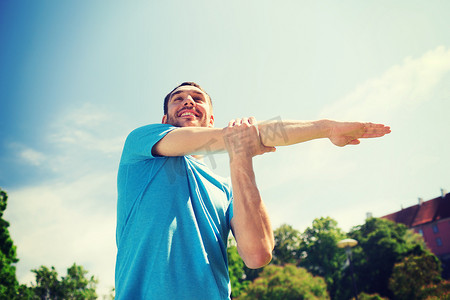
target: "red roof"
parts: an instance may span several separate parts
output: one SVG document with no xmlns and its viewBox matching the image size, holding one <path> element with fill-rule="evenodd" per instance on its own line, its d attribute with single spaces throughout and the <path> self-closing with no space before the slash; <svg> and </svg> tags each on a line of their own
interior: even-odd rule
<svg viewBox="0 0 450 300">
<path fill-rule="evenodd" d="M 404 224 L 409 227 L 414 227 L 435 221 L 443 219 L 450 218 L 450 194 L 446 194 L 445 197 L 439 197 L 426 201 L 421 204 L 418 204 L 388 215 L 381 217 L 387 219 L 395 222 Z"/>
</svg>

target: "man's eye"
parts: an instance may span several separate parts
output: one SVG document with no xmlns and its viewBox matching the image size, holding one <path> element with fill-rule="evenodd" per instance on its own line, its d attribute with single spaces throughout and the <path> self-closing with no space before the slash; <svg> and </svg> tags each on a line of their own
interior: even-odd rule
<svg viewBox="0 0 450 300">
<path fill-rule="evenodd" d="M 174 101 L 180 101 L 183 99 L 180 97 L 178 97 L 173 100 Z"/>
<path fill-rule="evenodd" d="M 202 100 L 202 98 L 195 98 L 193 99 L 197 102 L 201 102 Z"/>
</svg>

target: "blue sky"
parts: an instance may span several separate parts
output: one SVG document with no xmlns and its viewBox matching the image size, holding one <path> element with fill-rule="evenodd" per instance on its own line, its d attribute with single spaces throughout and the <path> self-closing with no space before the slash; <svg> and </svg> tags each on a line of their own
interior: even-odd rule
<svg viewBox="0 0 450 300">
<path fill-rule="evenodd" d="M 345 231 L 364 222 L 366 211 L 381 216 L 417 203 L 418 196 L 426 200 L 439 196 L 441 188 L 450 189 L 449 167 L 450 49 L 449 20 L 450 3 L 446 1 L 262 1 L 131 1 L 127 3 L 119 1 L 1 1 L 0 9 L 0 185 L 10 196 L 5 218 L 11 223 L 11 233 L 18 248 L 18 275 L 21 283 L 29 283 L 33 277 L 29 270 L 44 265 L 54 265 L 62 274 L 74 261 L 83 265 L 100 280 L 100 294 L 113 286 L 115 239 L 116 172 L 123 142 L 129 131 L 141 125 L 160 122 L 162 115 L 162 98 L 181 81 L 197 81 L 212 95 L 217 128 L 225 126 L 231 118 L 254 115 L 258 120 L 277 118 L 307 120 L 325 118 L 379 122 L 392 126 L 392 133 L 381 139 L 365 141 L 359 146 L 338 148 L 323 140 L 283 148 L 255 159 L 257 181 L 275 227 L 287 222 L 302 231 L 317 217 L 332 216 Z M 228 175 L 227 155 L 215 155 L 214 160 L 218 174 Z"/>
</svg>

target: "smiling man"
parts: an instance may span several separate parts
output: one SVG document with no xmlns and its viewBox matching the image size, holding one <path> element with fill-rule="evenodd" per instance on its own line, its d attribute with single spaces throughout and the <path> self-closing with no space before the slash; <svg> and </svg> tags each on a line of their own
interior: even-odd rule
<svg viewBox="0 0 450 300">
<path fill-rule="evenodd" d="M 162 121 L 162 123 L 180 127 L 190 126 L 205 127 L 213 127 L 214 123 L 214 118 L 212 114 L 212 103 L 209 96 L 197 86 L 183 85 L 178 87 L 166 96 L 164 103 L 164 115 Z M 185 102 L 185 100 L 189 100 L 189 102 Z"/>
<path fill-rule="evenodd" d="M 270 262 L 274 244 L 273 233 L 269 218 L 256 184 L 252 161 L 253 156 L 275 151 L 275 146 L 284 146 L 321 138 L 328 138 L 337 146 L 360 144 L 358 139 L 380 137 L 390 132 L 390 128 L 380 124 L 323 120 L 309 122 L 273 120 L 269 122 L 257 123 L 254 117 L 231 120 L 226 128 L 214 128 L 214 119 L 211 98 L 200 86 L 192 82 L 185 82 L 178 86 L 165 97 L 162 124 L 154 124 L 141 127 L 130 133 L 125 143 L 119 167 L 118 179 L 117 230 L 116 236 L 118 249 L 116 265 L 116 299 L 230 299 L 231 290 L 228 271 L 226 246 L 230 229 L 236 240 L 239 254 L 249 268 L 259 268 Z M 214 174 L 201 160 L 201 154 L 227 152 L 230 158 L 230 172 L 231 182 Z"/>
</svg>

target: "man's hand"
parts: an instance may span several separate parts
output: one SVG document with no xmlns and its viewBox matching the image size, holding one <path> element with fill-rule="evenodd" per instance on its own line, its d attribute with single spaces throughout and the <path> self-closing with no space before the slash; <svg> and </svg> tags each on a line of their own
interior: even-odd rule
<svg viewBox="0 0 450 300">
<path fill-rule="evenodd" d="M 360 143 L 359 139 L 364 138 L 372 138 L 381 137 L 391 132 L 390 127 L 386 126 L 382 124 L 364 123 L 358 122 L 340 122 L 332 121 L 328 137 L 333 144 L 337 146 L 342 147 L 348 145 L 356 145 Z"/>
<path fill-rule="evenodd" d="M 229 121 L 228 127 L 224 128 L 223 136 L 224 138 L 225 146 L 229 154 L 231 160 L 237 157 L 248 159 L 254 156 L 266 153 L 267 152 L 274 152 L 276 147 L 267 147 L 262 144 L 256 120 L 253 116 L 249 118 L 237 119 Z"/>
</svg>

